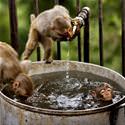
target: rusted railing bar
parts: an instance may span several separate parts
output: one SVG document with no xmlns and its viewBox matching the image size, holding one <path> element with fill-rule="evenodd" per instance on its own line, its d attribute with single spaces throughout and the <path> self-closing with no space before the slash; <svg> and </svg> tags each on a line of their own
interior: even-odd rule
<svg viewBox="0 0 125 125">
<path fill-rule="evenodd" d="M 39 0 L 34 0 L 35 10 L 35 15 L 36 17 L 39 13 Z M 41 59 L 41 57 L 40 48 L 38 44 L 37 49 L 37 61 L 40 61 Z"/>
<path fill-rule="evenodd" d="M 99 51 L 100 61 L 100 65 L 103 66 L 104 65 L 103 56 L 103 26 L 102 28 L 103 24 L 103 18 L 102 5 L 102 0 L 98 0 L 98 4 L 99 8 L 98 10 L 99 14 L 98 18 L 99 22 Z"/>
<path fill-rule="evenodd" d="M 85 20 L 84 33 L 84 62 L 89 62 L 89 12 L 88 15 L 86 19 Z"/>
<path fill-rule="evenodd" d="M 61 45 L 60 41 L 57 41 L 57 57 L 55 57 L 59 60 L 61 60 Z M 59 0 L 55 0 L 55 4 L 59 4 Z"/>
<path fill-rule="evenodd" d="M 17 13 L 16 9 L 16 5 L 15 0 L 9 0 L 9 11 L 10 25 L 10 30 L 11 44 L 14 49 L 18 52 L 19 50 L 18 35 L 18 24 L 17 19 L 17 15 L 16 11 Z"/>
<path fill-rule="evenodd" d="M 122 75 L 125 76 L 125 1 L 123 0 L 121 1 L 122 15 Z"/>
<path fill-rule="evenodd" d="M 77 38 L 78 40 L 78 45 L 77 43 L 78 47 L 78 61 L 79 61 L 83 60 L 81 58 L 81 36 L 80 31 Z M 76 0 L 76 6 L 77 16 L 80 10 L 80 0 Z"/>
</svg>

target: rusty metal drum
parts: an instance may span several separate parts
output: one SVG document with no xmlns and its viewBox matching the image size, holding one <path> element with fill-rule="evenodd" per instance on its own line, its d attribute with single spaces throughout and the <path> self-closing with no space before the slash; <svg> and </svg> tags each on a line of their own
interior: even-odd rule
<svg viewBox="0 0 125 125">
<path fill-rule="evenodd" d="M 79 110 L 57 110 L 40 108 L 27 105 L 16 101 L 11 99 L 5 95 L 1 92 L 0 93 L 0 125 L 123 125 L 125 122 L 125 97 L 121 98 L 118 102 L 102 107 L 93 109 Z M 68 70 L 71 71 L 80 71 L 84 73 L 87 73 L 91 75 L 95 75 L 104 79 L 108 79 L 115 82 L 117 84 L 121 87 L 121 89 L 125 90 L 125 78 L 118 73 L 114 71 L 104 67 L 99 66 L 94 64 L 79 62 L 73 61 L 69 61 L 68 64 Z M 30 76 L 48 73 L 52 73 L 56 72 L 65 71 L 67 70 L 67 61 L 55 61 L 51 64 L 45 64 L 42 62 L 33 62 L 30 68 L 29 73 Z"/>
</svg>

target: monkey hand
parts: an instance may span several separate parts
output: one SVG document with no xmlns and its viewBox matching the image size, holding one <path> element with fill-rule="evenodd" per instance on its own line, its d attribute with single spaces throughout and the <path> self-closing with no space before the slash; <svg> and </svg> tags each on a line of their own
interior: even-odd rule
<svg viewBox="0 0 125 125">
<path fill-rule="evenodd" d="M 80 31 L 81 24 L 79 19 L 77 18 L 75 18 L 71 20 L 72 27 L 73 33 L 73 35 L 78 34 Z"/>
<path fill-rule="evenodd" d="M 72 40 L 79 34 L 80 30 L 80 29 L 82 25 L 80 20 L 78 20 L 80 19 L 76 17 L 77 18 L 73 18 L 71 21 L 72 27 L 72 29 L 68 30 L 68 34 L 71 34 L 70 37 L 66 38 L 70 41 Z"/>
</svg>

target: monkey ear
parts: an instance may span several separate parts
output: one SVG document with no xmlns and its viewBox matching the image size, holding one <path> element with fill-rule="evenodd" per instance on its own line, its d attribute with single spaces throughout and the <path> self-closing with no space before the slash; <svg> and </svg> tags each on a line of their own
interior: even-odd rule
<svg viewBox="0 0 125 125">
<path fill-rule="evenodd" d="M 91 91 L 91 95 L 94 97 L 98 96 L 96 95 L 96 91 L 92 90 L 94 91 Z"/>
<path fill-rule="evenodd" d="M 15 88 L 18 88 L 20 86 L 20 82 L 19 81 L 15 81 L 13 84 L 14 89 Z"/>
</svg>

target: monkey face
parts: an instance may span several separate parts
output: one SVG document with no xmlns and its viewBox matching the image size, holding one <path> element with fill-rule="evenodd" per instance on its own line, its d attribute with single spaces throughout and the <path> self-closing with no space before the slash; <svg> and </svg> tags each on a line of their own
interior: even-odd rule
<svg viewBox="0 0 125 125">
<path fill-rule="evenodd" d="M 26 88 L 24 88 L 19 84 L 21 83 L 17 81 L 12 84 L 12 89 L 17 96 L 29 97 L 28 96 L 28 95 L 25 89 Z"/>
<path fill-rule="evenodd" d="M 53 40 L 59 40 L 63 39 L 63 38 L 68 40 L 69 39 L 73 36 L 72 33 L 73 35 L 72 31 L 72 27 L 70 27 L 66 29 L 53 29 L 52 33 L 51 34 L 51 38 L 52 36 Z"/>
<path fill-rule="evenodd" d="M 93 97 L 98 99 L 102 101 L 112 101 L 113 95 L 113 90 L 112 85 L 111 87 L 108 83 L 104 83 L 99 86 L 93 91 L 91 92 L 93 93 L 91 93 Z"/>
<path fill-rule="evenodd" d="M 103 100 L 105 101 L 109 101 L 112 100 L 113 96 L 112 98 L 112 89 L 108 87 L 108 88 L 103 89 L 100 91 L 100 95 L 101 95 Z"/>
<path fill-rule="evenodd" d="M 68 39 L 72 37 L 73 33 L 72 34 L 72 29 L 71 20 L 67 17 L 65 17 L 61 16 L 60 18 L 60 16 L 56 18 L 53 22 L 51 26 L 51 31 L 50 35 L 54 40 L 57 39 L 67 38 Z"/>
<path fill-rule="evenodd" d="M 69 27 L 69 28 L 65 30 L 64 37 L 68 38 L 67 39 L 67 40 L 72 38 L 73 34 L 73 32 L 72 27 Z"/>
</svg>

